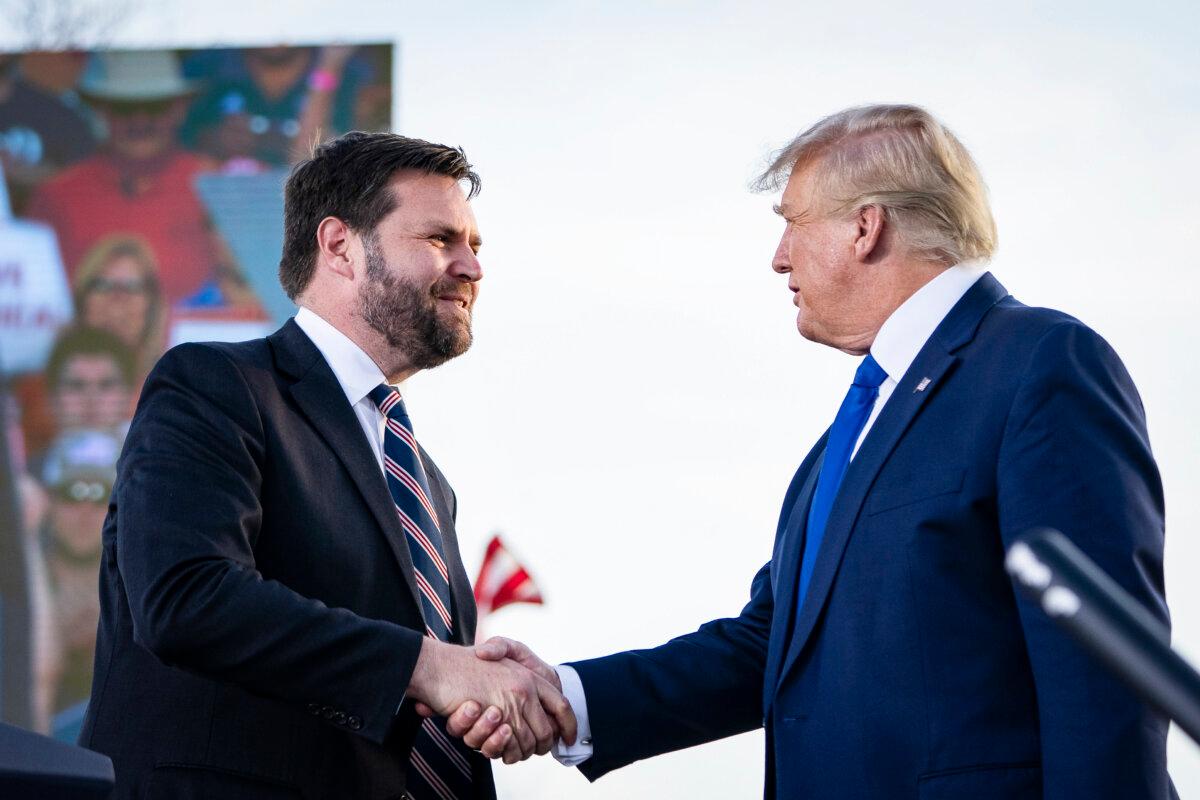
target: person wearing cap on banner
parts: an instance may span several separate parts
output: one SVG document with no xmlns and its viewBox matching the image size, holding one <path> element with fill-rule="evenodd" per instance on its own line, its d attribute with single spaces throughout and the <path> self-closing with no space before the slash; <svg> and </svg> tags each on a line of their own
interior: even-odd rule
<svg viewBox="0 0 1200 800">
<path fill-rule="evenodd" d="M 195 293 L 211 276 L 217 257 L 205 213 L 192 185 L 196 176 L 216 166 L 204 157 L 181 148 L 178 134 L 191 99 L 199 86 L 184 79 L 174 54 L 169 51 L 107 51 L 94 54 L 80 85 L 80 93 L 99 115 L 109 136 L 99 153 L 78 163 L 43 184 L 33 196 L 26 215 L 49 223 L 57 234 L 71 280 L 87 252 L 104 237 L 118 233 L 135 234 L 147 242 L 160 268 L 161 289 L 169 305 Z"/>
<path fill-rule="evenodd" d="M 121 444 L 120 438 L 112 433 L 99 430 L 76 429 L 59 437 L 49 448 L 42 470 L 42 479 L 49 498 L 49 508 L 40 540 L 43 548 L 58 655 L 51 709 L 56 713 L 85 702 L 90 694 L 97 624 L 100 612 L 99 596 L 96 590 L 101 552 L 101 531 L 112 486 L 116 477 L 116 464 Z"/>
</svg>

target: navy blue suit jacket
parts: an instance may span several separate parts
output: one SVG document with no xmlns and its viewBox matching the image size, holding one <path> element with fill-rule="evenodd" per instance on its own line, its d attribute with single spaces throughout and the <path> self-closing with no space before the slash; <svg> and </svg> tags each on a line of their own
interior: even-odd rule
<svg viewBox="0 0 1200 800">
<path fill-rule="evenodd" d="M 409 548 L 383 476 L 357 418 L 328 363 L 294 321 L 267 338 L 235 344 L 187 344 L 168 351 L 149 376 L 125 445 L 103 534 L 100 622 L 94 682 L 80 744 L 111 756 L 118 780 L 113 800 L 302 798 L 306 800 L 392 800 L 405 794 L 409 750 L 421 721 L 408 701 L 401 705 L 425 630 Z M 422 450 L 442 533 L 455 611 L 454 642 L 473 642 L 476 611 L 453 526 L 457 503 L 448 483 Z M 482 757 L 474 761 L 479 798 L 495 798 L 490 767 Z"/>
<path fill-rule="evenodd" d="M 808 596 L 797 611 L 796 586 L 805 520 L 824 449 L 823 438 L 805 458 L 786 493 L 771 561 L 754 577 L 750 602 L 737 618 L 718 620 L 660 647 L 576 663 L 586 694 L 596 754 L 580 768 L 592 779 L 635 760 L 766 726 L 766 798 L 842 798 L 1011 800 L 1101 798 L 1167 798 L 1173 795 L 1165 764 L 1166 724 L 1036 609 L 1017 597 L 1003 567 L 1004 550 L 1014 537 L 1032 526 L 1058 527 L 1163 623 L 1168 623 L 1162 578 L 1163 498 L 1139 397 L 1119 358 L 1096 333 L 1060 312 L 1023 306 L 988 273 L 971 288 L 936 329 L 892 394 L 850 465 L 830 515 Z"/>
</svg>

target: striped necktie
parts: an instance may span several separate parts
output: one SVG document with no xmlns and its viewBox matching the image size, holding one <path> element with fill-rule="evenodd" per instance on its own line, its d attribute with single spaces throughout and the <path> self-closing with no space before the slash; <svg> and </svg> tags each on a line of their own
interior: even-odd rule
<svg viewBox="0 0 1200 800">
<path fill-rule="evenodd" d="M 385 417 L 384 450 L 384 469 L 388 486 L 409 545 L 427 635 L 444 642 L 450 640 L 453 629 L 453 611 L 439 519 L 430 497 L 429 485 L 408 414 L 399 391 L 382 383 L 368 395 Z M 466 800 L 475 796 L 472 786 L 472 760 L 483 758 L 445 732 L 445 720 L 441 717 L 424 720 L 411 751 L 407 791 L 416 800 Z"/>
</svg>

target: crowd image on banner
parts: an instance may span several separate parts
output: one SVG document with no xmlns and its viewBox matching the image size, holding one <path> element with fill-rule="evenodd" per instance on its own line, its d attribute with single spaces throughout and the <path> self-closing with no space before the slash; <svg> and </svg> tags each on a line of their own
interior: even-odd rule
<svg viewBox="0 0 1200 800">
<path fill-rule="evenodd" d="M 0 300 L 0 368 L 4 375 L 8 430 L 7 468 L 19 501 L 19 530 L 0 530 L 0 537 L 20 537 L 31 588 L 34 727 L 73 740 L 89 694 L 98 613 L 97 576 L 101 552 L 101 532 L 123 439 L 145 378 L 165 348 L 203 321 L 210 338 L 220 338 L 222 324 L 239 333 L 275 327 L 253 285 L 251 265 L 239 263 L 237 243 L 215 223 L 197 184 L 206 175 L 251 176 L 278 172 L 305 155 L 315 141 L 354 129 L 379 130 L 391 127 L 391 46 L 385 45 L 177 50 L 0 53 Z M 40 250 L 20 242 L 44 243 Z"/>
</svg>

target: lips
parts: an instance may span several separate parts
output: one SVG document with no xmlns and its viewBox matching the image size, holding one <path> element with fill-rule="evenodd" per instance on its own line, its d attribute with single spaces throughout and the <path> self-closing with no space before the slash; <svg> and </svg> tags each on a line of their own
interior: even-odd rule
<svg viewBox="0 0 1200 800">
<path fill-rule="evenodd" d="M 431 293 L 437 300 L 453 304 L 465 315 L 470 315 L 477 290 L 475 286 L 469 283 L 444 278 L 434 284 L 431 288 Z"/>
<path fill-rule="evenodd" d="M 440 295 L 438 299 L 443 301 L 452 302 L 458 305 L 465 310 L 470 307 L 470 298 L 457 295 Z"/>
<path fill-rule="evenodd" d="M 471 308 L 472 302 L 470 294 L 464 294 L 457 292 L 450 292 L 437 295 L 438 300 L 453 305 L 459 314 L 465 318 L 471 317 Z"/>
</svg>

